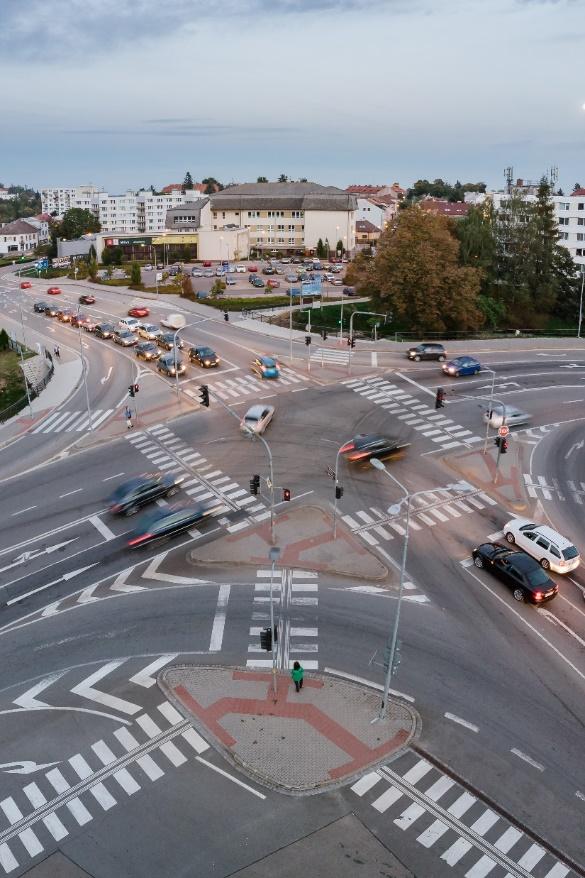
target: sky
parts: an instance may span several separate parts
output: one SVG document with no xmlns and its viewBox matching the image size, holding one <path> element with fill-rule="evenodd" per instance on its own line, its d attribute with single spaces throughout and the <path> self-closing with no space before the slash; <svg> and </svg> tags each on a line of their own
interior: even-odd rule
<svg viewBox="0 0 585 878">
<path fill-rule="evenodd" d="M 503 187 L 505 167 L 513 167 L 515 177 L 537 180 L 552 167 L 558 168 L 558 185 L 570 192 L 577 181 L 585 185 L 585 5 L 580 0 L 175 0 L 0 0 L 0 75 L 2 83 L 0 138 L 0 183 L 71 187 L 89 182 L 115 194 L 131 189 L 181 182 L 187 170 L 196 181 L 211 175 L 223 182 L 250 182 L 262 175 L 275 180 L 281 173 L 343 188 L 352 183 L 399 183 L 405 187 L 420 178 L 486 182 L 491 189 Z"/>
</svg>

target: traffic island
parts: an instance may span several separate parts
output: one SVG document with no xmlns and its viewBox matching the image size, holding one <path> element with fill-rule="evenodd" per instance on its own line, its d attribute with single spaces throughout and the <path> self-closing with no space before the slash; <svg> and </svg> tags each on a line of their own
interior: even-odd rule
<svg viewBox="0 0 585 878">
<path fill-rule="evenodd" d="M 443 464 L 458 475 L 463 477 L 480 490 L 497 499 L 499 503 L 517 513 L 527 512 L 529 505 L 522 473 L 529 471 L 529 456 L 533 446 L 524 445 L 514 437 L 508 444 L 508 452 L 500 455 L 499 463 L 496 464 L 498 449 L 490 443 L 486 455 L 479 448 L 444 459 Z"/>
<path fill-rule="evenodd" d="M 333 537 L 333 516 L 319 506 L 301 506 L 275 517 L 275 542 L 280 548 L 278 567 L 295 568 L 376 581 L 388 578 L 388 568 L 351 533 L 339 520 Z M 187 555 L 188 562 L 194 565 L 217 563 L 241 566 L 266 566 L 271 546 L 270 520 L 266 518 L 260 523 L 205 544 L 197 545 Z"/>
<path fill-rule="evenodd" d="M 390 698 L 384 718 L 375 722 L 380 708 L 380 693 L 360 684 L 317 672 L 305 673 L 302 689 L 298 693 L 289 674 L 206 666 L 183 665 L 168 668 L 159 675 L 159 685 L 167 697 L 192 723 L 199 733 L 235 767 L 255 782 L 286 794 L 301 795 L 320 793 L 356 780 L 365 771 L 385 762 L 407 746 L 420 731 L 420 719 L 411 706 Z"/>
</svg>

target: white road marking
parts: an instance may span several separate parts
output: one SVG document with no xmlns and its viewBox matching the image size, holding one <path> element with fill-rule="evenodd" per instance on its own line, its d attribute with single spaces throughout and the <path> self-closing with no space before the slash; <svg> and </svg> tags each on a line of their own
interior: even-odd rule
<svg viewBox="0 0 585 878">
<path fill-rule="evenodd" d="M 122 476 L 126 473 L 122 472 L 121 472 L 114 475 L 102 479 L 103 482 L 106 482 Z"/>
<path fill-rule="evenodd" d="M 448 719 L 474 732 L 479 733 L 479 727 L 453 714 L 447 712 L 443 715 Z"/>
<path fill-rule="evenodd" d="M 31 506 L 13 513 L 10 515 L 13 517 L 19 515 L 37 508 L 36 504 L 35 506 Z"/>
<path fill-rule="evenodd" d="M 195 759 L 221 775 L 254 795 L 263 800 L 265 800 L 266 796 L 228 773 L 222 769 L 199 756 Z"/>
<path fill-rule="evenodd" d="M 512 748 L 510 752 L 517 756 L 524 761 L 529 764 L 533 767 L 542 772 L 544 771 L 544 766 L 534 760 L 526 754 L 516 748 Z"/>
<path fill-rule="evenodd" d="M 176 658 L 178 654 L 165 654 L 155 660 L 129 679 L 130 682 L 148 689 L 156 684 L 156 678 L 152 675 Z"/>
<path fill-rule="evenodd" d="M 72 495 L 80 492 L 84 489 L 80 488 L 79 488 L 72 491 L 62 494 L 64 495 L 59 495 L 59 499 L 61 499 Z"/>
<path fill-rule="evenodd" d="M 383 692 L 384 688 L 384 684 L 379 684 L 359 676 L 343 672 L 334 668 L 326 667 L 325 672 L 341 678 L 362 684 L 370 688 L 373 688 Z M 405 700 L 411 703 L 415 703 L 415 698 L 409 695 L 400 692 L 396 690 L 390 689 L 389 693 Z"/>
<path fill-rule="evenodd" d="M 106 541 L 112 540 L 116 538 L 116 536 L 106 524 L 96 515 L 89 517 L 88 521 L 98 530 L 98 532 L 102 535 Z"/>
<path fill-rule="evenodd" d="M 135 704 L 113 695 L 95 689 L 94 684 L 104 678 L 123 664 L 123 660 L 116 660 L 106 664 L 71 689 L 74 694 L 91 701 L 94 701 L 118 712 L 129 715 L 134 715 L 142 709 L 140 705 Z"/>
<path fill-rule="evenodd" d="M 231 586 L 225 583 L 220 586 L 219 591 L 215 615 L 212 628 L 209 649 L 210 652 L 216 652 L 221 651 L 225 626 L 227 606 L 229 599 Z"/>
</svg>

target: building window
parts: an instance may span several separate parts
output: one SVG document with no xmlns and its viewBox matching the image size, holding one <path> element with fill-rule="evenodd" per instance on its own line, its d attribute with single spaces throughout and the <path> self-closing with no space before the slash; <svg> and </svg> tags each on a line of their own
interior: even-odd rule
<svg viewBox="0 0 585 878">
<path fill-rule="evenodd" d="M 294 237 L 290 237 L 288 240 L 288 244 L 290 245 L 294 245 L 295 244 L 295 240 Z"/>
<path fill-rule="evenodd" d="M 288 228 L 289 233 L 294 233 L 295 229 L 295 226 L 293 225 L 289 225 Z"/>
<path fill-rule="evenodd" d="M 585 225 L 585 218 L 578 218 L 577 223 L 579 225 Z"/>
<path fill-rule="evenodd" d="M 569 238 L 569 234 L 566 232 L 560 232 L 559 235 L 560 240 L 568 240 Z"/>
<path fill-rule="evenodd" d="M 579 203 L 578 204 L 578 210 L 580 210 L 580 211 L 585 209 L 585 202 L 581 202 Z"/>
<path fill-rule="evenodd" d="M 584 241 L 585 239 L 585 235 L 582 233 L 577 233 L 577 241 Z"/>
<path fill-rule="evenodd" d="M 559 225 L 568 225 L 569 223 L 569 218 L 567 217 L 560 217 L 558 221 L 559 223 Z"/>
<path fill-rule="evenodd" d="M 279 224 L 277 228 L 278 232 L 284 232 L 285 228 L 285 226 Z"/>
<path fill-rule="evenodd" d="M 304 211 L 292 211 L 290 215 L 294 218 L 302 218 L 304 215 Z"/>
<path fill-rule="evenodd" d="M 569 203 L 568 203 L 562 202 L 564 203 L 559 203 L 559 210 L 566 211 L 568 211 L 570 206 Z"/>
<path fill-rule="evenodd" d="M 583 250 L 584 249 L 580 248 L 576 250 L 576 256 L 581 257 L 583 256 Z"/>
</svg>

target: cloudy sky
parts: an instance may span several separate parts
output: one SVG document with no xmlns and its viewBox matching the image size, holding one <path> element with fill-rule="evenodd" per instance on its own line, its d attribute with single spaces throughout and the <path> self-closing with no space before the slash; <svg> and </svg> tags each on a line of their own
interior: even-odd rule
<svg viewBox="0 0 585 878">
<path fill-rule="evenodd" d="M 188 169 L 196 180 L 212 175 L 224 182 L 255 180 L 260 174 L 274 180 L 280 173 L 344 187 L 351 183 L 411 182 L 420 177 L 483 181 L 499 189 L 505 167 L 513 165 L 515 175 L 534 180 L 552 166 L 559 166 L 559 184 L 567 189 L 585 181 L 585 14 L 582 0 L 174 0 L 0 0 L 0 75 L 3 81 L 0 138 L 0 182 L 49 186 L 71 186 L 91 182 L 113 192 L 180 181 Z"/>
</svg>

